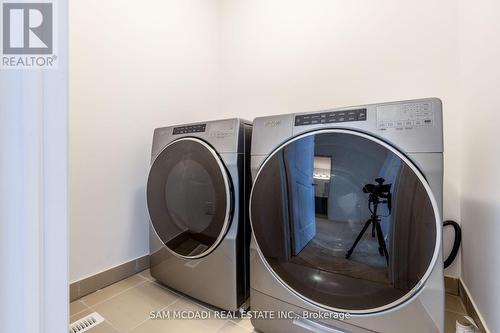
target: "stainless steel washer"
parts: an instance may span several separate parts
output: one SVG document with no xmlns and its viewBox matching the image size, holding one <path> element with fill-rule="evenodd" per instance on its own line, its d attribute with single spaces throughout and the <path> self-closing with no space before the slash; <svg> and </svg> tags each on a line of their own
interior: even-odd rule
<svg viewBox="0 0 500 333">
<path fill-rule="evenodd" d="M 191 297 L 219 308 L 233 311 L 245 307 L 249 294 L 249 249 L 250 233 L 247 204 L 250 186 L 249 162 L 251 123 L 238 119 L 222 120 L 159 128 L 154 131 L 151 165 L 147 185 L 147 201 L 151 224 L 150 229 L 150 247 L 151 275 L 160 282 Z"/>
<path fill-rule="evenodd" d="M 251 290 L 252 310 L 272 310 L 295 315 L 273 320 L 252 319 L 255 329 L 265 332 L 374 332 L 398 333 L 444 332 L 444 291 L 441 237 L 442 185 L 443 166 L 442 107 L 439 98 L 424 99 L 350 107 L 299 114 L 280 115 L 254 119 L 251 163 L 254 183 L 250 200 L 250 217 L 253 234 L 251 246 Z M 340 320 L 345 312 L 350 314 L 350 319 Z"/>
</svg>

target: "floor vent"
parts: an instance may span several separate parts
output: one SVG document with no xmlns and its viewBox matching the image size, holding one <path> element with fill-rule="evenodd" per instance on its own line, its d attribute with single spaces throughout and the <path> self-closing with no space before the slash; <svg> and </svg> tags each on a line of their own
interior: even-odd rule
<svg viewBox="0 0 500 333">
<path fill-rule="evenodd" d="M 84 332 L 93 328 L 97 325 L 103 322 L 104 322 L 104 318 L 96 312 L 94 312 L 89 315 L 71 324 L 70 323 L 69 333 L 79 333 Z"/>
</svg>

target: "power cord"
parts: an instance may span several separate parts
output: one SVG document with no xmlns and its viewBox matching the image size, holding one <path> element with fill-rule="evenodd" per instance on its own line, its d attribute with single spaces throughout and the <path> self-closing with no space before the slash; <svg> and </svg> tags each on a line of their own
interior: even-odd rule
<svg viewBox="0 0 500 333">
<path fill-rule="evenodd" d="M 453 247 L 451 252 L 444 262 L 444 268 L 446 268 L 450 266 L 456 257 L 460 246 L 462 237 L 461 232 L 461 228 L 458 223 L 452 220 L 448 220 L 443 222 L 443 227 L 450 226 L 454 227 L 455 237 Z"/>
</svg>

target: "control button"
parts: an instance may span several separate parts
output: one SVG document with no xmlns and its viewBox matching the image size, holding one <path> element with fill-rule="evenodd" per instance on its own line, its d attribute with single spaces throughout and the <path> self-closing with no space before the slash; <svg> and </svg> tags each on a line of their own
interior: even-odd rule
<svg viewBox="0 0 500 333">
<path fill-rule="evenodd" d="M 403 122 L 401 121 L 397 122 L 396 121 L 396 126 L 399 127 L 403 127 Z"/>
<path fill-rule="evenodd" d="M 365 121 L 367 116 L 366 109 L 353 109 L 355 110 L 337 111 L 332 111 L 313 114 L 303 115 L 299 115 L 295 117 L 295 126 L 299 126 L 315 124 L 333 123 L 349 121 Z"/>
<path fill-rule="evenodd" d="M 425 119 L 424 122 L 426 125 L 432 125 L 432 119 Z"/>
<path fill-rule="evenodd" d="M 394 122 L 388 122 L 387 121 L 386 126 L 390 128 L 394 127 Z"/>
<path fill-rule="evenodd" d="M 414 123 L 415 126 L 422 126 L 423 124 L 422 120 L 415 120 Z"/>
<path fill-rule="evenodd" d="M 411 121 L 405 121 L 405 126 L 412 126 L 413 124 L 413 122 Z"/>
</svg>

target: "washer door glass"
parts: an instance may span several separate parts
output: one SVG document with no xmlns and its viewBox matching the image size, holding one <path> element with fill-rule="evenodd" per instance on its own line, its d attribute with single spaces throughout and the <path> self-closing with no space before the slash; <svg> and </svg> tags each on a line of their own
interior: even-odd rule
<svg viewBox="0 0 500 333">
<path fill-rule="evenodd" d="M 157 235 L 170 251 L 179 256 L 186 258 L 200 258 L 211 252 L 220 242 L 228 229 L 229 225 L 232 196 L 227 175 L 220 159 L 212 148 L 199 139 L 189 138 L 182 138 L 168 145 L 157 157 L 152 164 L 147 185 L 147 200 L 150 218 Z"/>
<path fill-rule="evenodd" d="M 267 265 L 279 280 L 299 296 L 315 304 L 329 309 L 368 313 L 395 306 L 413 295 L 430 273 L 439 249 L 437 245 L 439 223 L 428 188 L 422 175 L 402 154 L 383 142 L 353 131 L 339 130 L 326 130 L 303 135 L 278 149 L 266 160 L 256 176 L 251 198 L 251 221 L 258 248 Z"/>
</svg>

